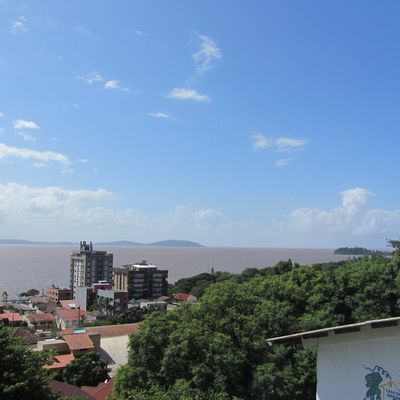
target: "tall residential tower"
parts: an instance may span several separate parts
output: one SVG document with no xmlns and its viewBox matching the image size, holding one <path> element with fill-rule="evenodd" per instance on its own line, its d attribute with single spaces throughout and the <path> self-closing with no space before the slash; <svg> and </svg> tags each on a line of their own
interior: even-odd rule
<svg viewBox="0 0 400 400">
<path fill-rule="evenodd" d="M 100 281 L 105 281 L 111 283 L 113 282 L 113 254 L 102 251 L 94 251 L 93 248 L 92 241 L 88 244 L 84 241 L 80 243 L 80 250 L 77 252 L 73 252 L 70 258 L 70 286 L 75 296 L 75 288 L 82 286 L 89 286 Z"/>
</svg>

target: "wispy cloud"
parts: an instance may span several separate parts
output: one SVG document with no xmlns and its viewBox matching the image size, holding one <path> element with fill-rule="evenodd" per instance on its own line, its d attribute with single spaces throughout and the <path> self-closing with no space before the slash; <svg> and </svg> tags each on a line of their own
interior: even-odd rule
<svg viewBox="0 0 400 400">
<path fill-rule="evenodd" d="M 292 153 L 296 151 L 304 150 L 308 140 L 288 137 L 269 138 L 261 133 L 255 132 L 250 135 L 250 139 L 253 140 L 253 147 L 252 145 L 254 151 L 262 151 L 270 148 L 273 152 L 278 153 Z M 287 165 L 294 160 L 292 157 L 281 157 L 274 162 L 277 167 L 283 167 Z"/>
<path fill-rule="evenodd" d="M 173 88 L 165 97 L 170 98 L 178 100 L 189 100 L 199 102 L 211 102 L 211 98 L 209 96 L 202 94 L 198 93 L 197 91 L 193 89 L 183 88 Z"/>
<path fill-rule="evenodd" d="M 23 140 L 28 141 L 35 143 L 37 140 L 37 138 L 32 135 L 29 134 L 21 131 L 17 131 L 18 134 Z"/>
<path fill-rule="evenodd" d="M 82 26 L 76 26 L 78 27 L 74 27 L 74 31 L 88 38 L 93 38 L 97 36 L 91 31 L 87 28 Z"/>
<path fill-rule="evenodd" d="M 79 104 L 75 103 L 71 103 L 73 104 L 66 104 L 61 107 L 64 109 L 78 109 L 80 108 Z"/>
<path fill-rule="evenodd" d="M 276 160 L 275 165 L 278 167 L 283 167 L 289 164 L 290 161 L 292 161 L 292 158 L 287 158 L 283 159 L 280 159 Z"/>
<path fill-rule="evenodd" d="M 26 25 L 26 22 L 27 20 L 25 16 L 20 16 L 12 23 L 11 32 L 13 34 L 18 34 L 23 33 L 28 31 L 28 29 Z"/>
<path fill-rule="evenodd" d="M 200 102 L 211 102 L 211 98 L 207 95 L 198 93 L 196 90 L 191 88 L 196 81 L 208 71 L 214 67 L 216 63 L 222 56 L 222 54 L 214 39 L 205 35 L 199 35 L 197 38 L 199 42 L 199 49 L 191 55 L 194 61 L 195 69 L 192 75 L 185 81 L 185 87 L 172 89 L 166 97 L 181 100 L 190 100 Z"/>
<path fill-rule="evenodd" d="M 0 112 L 0 118 L 2 118 L 6 115 L 4 113 Z"/>
<path fill-rule="evenodd" d="M 275 140 L 275 144 L 278 152 L 284 152 L 296 150 L 300 150 L 304 148 L 307 142 L 306 140 L 293 138 L 285 137 L 280 137 Z"/>
<path fill-rule="evenodd" d="M 84 76 L 77 76 L 76 79 L 78 80 L 82 80 L 91 85 L 94 83 L 103 81 L 105 79 L 97 72 L 92 72 Z"/>
<path fill-rule="evenodd" d="M 133 33 L 137 36 L 143 37 L 148 35 L 144 32 L 140 30 L 133 30 Z"/>
<path fill-rule="evenodd" d="M 272 146 L 272 141 L 265 136 L 259 133 L 254 133 L 251 135 L 251 139 L 254 141 L 253 146 L 253 150 L 255 151 L 259 151 L 267 148 Z"/>
<path fill-rule="evenodd" d="M 130 90 L 129 88 L 121 86 L 120 82 L 117 80 L 108 80 L 104 85 L 104 89 L 109 90 L 116 90 L 120 91 L 129 92 Z"/>
<path fill-rule="evenodd" d="M 164 119 L 168 119 L 172 120 L 174 119 L 170 114 L 162 112 L 154 112 L 156 113 L 151 113 L 149 114 L 151 117 Z"/>
<path fill-rule="evenodd" d="M 211 69 L 215 67 L 216 62 L 223 56 L 215 40 L 209 36 L 203 35 L 198 35 L 199 45 L 199 49 L 192 56 L 195 65 L 195 69 L 194 74 L 186 81 L 190 85 L 196 82 L 194 81 Z"/>
<path fill-rule="evenodd" d="M 61 153 L 50 151 L 38 151 L 26 148 L 22 148 L 9 146 L 3 143 L 0 143 L 0 160 L 9 160 L 14 159 L 31 160 L 41 162 L 54 162 L 59 164 L 63 167 L 70 167 L 71 163 L 70 159 L 65 155 Z"/>
<path fill-rule="evenodd" d="M 25 129 L 40 129 L 39 125 L 32 121 L 26 120 L 18 119 L 14 121 L 14 129 L 20 130 Z"/>
</svg>

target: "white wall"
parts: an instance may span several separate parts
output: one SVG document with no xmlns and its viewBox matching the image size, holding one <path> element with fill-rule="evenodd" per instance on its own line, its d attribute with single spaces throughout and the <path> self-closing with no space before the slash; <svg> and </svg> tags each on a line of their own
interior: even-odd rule
<svg viewBox="0 0 400 400">
<path fill-rule="evenodd" d="M 329 337 L 313 340 L 313 344 L 318 344 L 317 400 L 335 400 L 339 399 L 360 400 L 400 400 L 400 327 L 374 328 L 368 326 L 362 328 L 361 332 L 348 333 L 336 335 L 331 332 Z M 372 397 L 371 382 L 373 378 L 378 382 L 375 386 L 380 393 L 382 397 Z M 367 388 L 366 376 L 370 374 L 370 386 Z M 391 389 L 385 393 L 385 387 Z"/>
</svg>

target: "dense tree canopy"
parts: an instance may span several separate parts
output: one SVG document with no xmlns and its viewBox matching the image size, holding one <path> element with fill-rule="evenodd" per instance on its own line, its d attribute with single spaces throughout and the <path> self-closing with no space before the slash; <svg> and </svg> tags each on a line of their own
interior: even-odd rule
<svg viewBox="0 0 400 400">
<path fill-rule="evenodd" d="M 314 400 L 316 379 L 315 372 L 315 351 L 303 349 L 296 345 L 268 346 L 267 339 L 276 336 L 342 324 L 400 315 L 400 287 L 399 258 L 396 252 L 393 260 L 381 255 L 371 255 L 338 263 L 333 263 L 310 266 L 300 266 L 289 261 L 278 263 L 276 267 L 258 270 L 248 269 L 241 275 L 231 276 L 221 282 L 212 281 L 207 287 L 199 304 L 182 306 L 177 310 L 165 315 L 154 313 L 143 321 L 139 333 L 131 337 L 129 363 L 118 372 L 115 398 L 141 400 L 156 398 L 168 400 L 177 399 L 207 399 Z M 196 284 L 203 279 L 196 279 Z"/>
<path fill-rule="evenodd" d="M 75 358 L 63 371 L 61 377 L 64 382 L 77 386 L 97 386 L 99 383 L 109 379 L 107 364 L 100 359 L 100 355 L 96 352 L 92 351 Z"/>
<path fill-rule="evenodd" d="M 39 400 L 54 399 L 53 395 L 50 390 L 47 383 L 48 380 L 47 371 L 41 368 L 46 360 L 42 353 L 34 353 L 21 342 L 10 336 L 9 329 L 4 327 L 0 329 L 0 399 L 5 400 Z"/>
</svg>

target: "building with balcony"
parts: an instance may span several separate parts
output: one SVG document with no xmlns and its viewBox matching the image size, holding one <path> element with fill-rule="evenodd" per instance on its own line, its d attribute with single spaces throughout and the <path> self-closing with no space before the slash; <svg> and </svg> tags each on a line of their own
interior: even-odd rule
<svg viewBox="0 0 400 400">
<path fill-rule="evenodd" d="M 93 250 L 92 241 L 88 244 L 84 241 L 80 243 L 80 248 L 78 252 L 73 252 L 70 258 L 70 287 L 73 291 L 73 296 L 75 296 L 76 287 L 88 286 L 89 287 L 94 283 L 101 281 L 112 283 L 113 279 L 113 254 L 102 251 L 97 251 Z"/>
<path fill-rule="evenodd" d="M 72 289 L 68 288 L 61 288 L 53 286 L 52 286 L 45 289 L 45 298 L 50 302 L 55 303 L 59 303 L 60 300 L 68 300 L 72 299 Z"/>
<path fill-rule="evenodd" d="M 127 291 L 129 299 L 149 299 L 156 298 L 167 294 L 168 286 L 167 277 L 168 279 L 168 270 L 160 270 L 157 266 L 147 263 L 144 259 L 144 261 L 134 264 L 125 265 L 120 268 L 114 268 L 114 288 L 118 290 Z"/>
</svg>

